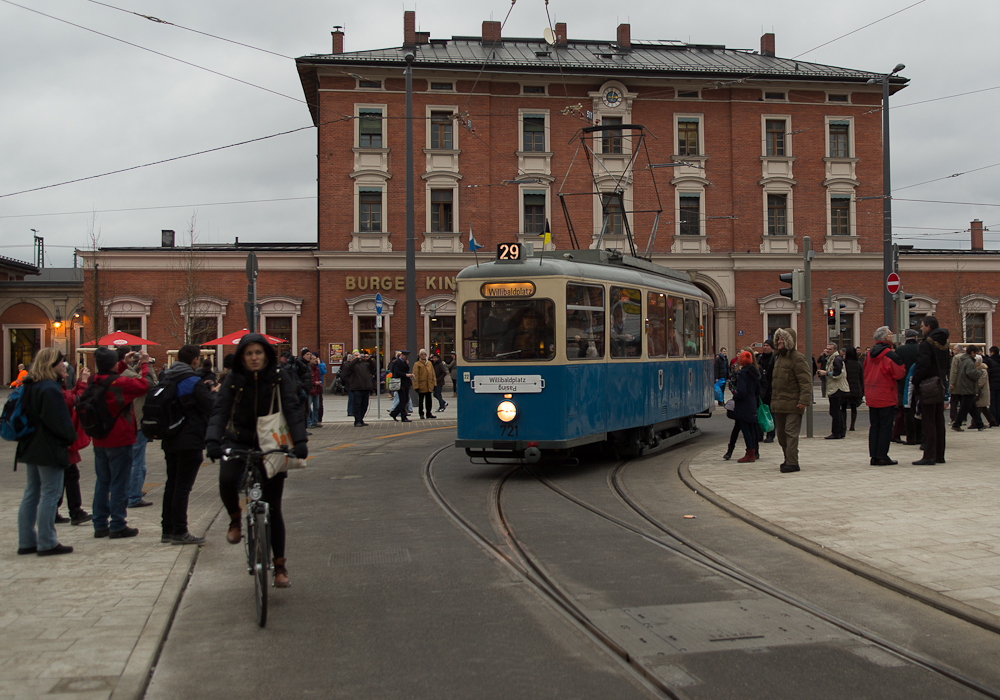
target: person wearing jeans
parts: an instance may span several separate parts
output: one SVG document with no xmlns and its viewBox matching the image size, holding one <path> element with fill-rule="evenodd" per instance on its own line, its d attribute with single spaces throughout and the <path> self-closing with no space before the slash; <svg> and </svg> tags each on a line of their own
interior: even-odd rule
<svg viewBox="0 0 1000 700">
<path fill-rule="evenodd" d="M 18 555 L 36 553 L 40 556 L 71 553 L 74 548 L 61 545 L 56 537 L 55 520 L 57 503 L 62 493 L 64 470 L 70 466 L 68 448 L 78 439 L 61 389 L 56 380 L 67 376 L 62 353 L 52 348 L 46 348 L 39 351 L 31 365 L 24 381 L 25 410 L 36 429 L 18 441 L 15 460 L 26 468 L 26 485 L 18 513 Z"/>
<path fill-rule="evenodd" d="M 137 432 L 133 400 L 147 393 L 150 356 L 145 353 L 129 352 L 121 363 L 116 352 L 107 348 L 98 348 L 94 354 L 97 373 L 91 383 L 106 381 L 110 375 L 113 379 L 105 393 L 109 412 L 116 419 L 108 435 L 93 440 L 96 478 L 92 515 L 96 538 L 109 537 L 113 539 L 138 535 L 138 529 L 128 527 L 126 516 L 133 450 Z M 136 357 L 140 365 L 140 377 L 121 376 L 128 368 L 126 363 Z"/>
</svg>

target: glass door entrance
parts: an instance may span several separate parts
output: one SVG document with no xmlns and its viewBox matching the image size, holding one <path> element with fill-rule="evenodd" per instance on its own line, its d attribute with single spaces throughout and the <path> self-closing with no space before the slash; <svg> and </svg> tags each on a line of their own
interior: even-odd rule
<svg viewBox="0 0 1000 700">
<path fill-rule="evenodd" d="M 30 364 L 34 356 L 41 347 L 40 330 L 30 328 L 26 329 L 11 329 L 9 354 L 10 360 L 10 377 L 5 381 L 8 385 L 16 379 L 18 372 L 18 365 L 22 364 L 27 368 Z"/>
</svg>

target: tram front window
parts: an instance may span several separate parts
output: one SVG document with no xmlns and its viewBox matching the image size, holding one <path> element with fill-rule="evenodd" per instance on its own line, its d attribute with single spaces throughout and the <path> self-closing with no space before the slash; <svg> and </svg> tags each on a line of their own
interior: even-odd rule
<svg viewBox="0 0 1000 700">
<path fill-rule="evenodd" d="M 547 360 L 555 356 L 555 307 L 553 301 L 548 299 L 523 300 L 469 301 L 463 307 L 462 345 L 464 360 L 469 361 L 504 361 Z"/>
</svg>

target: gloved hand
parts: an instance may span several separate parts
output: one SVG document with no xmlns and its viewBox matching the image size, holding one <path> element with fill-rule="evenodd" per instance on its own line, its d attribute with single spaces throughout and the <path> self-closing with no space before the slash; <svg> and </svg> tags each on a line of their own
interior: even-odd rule
<svg viewBox="0 0 1000 700">
<path fill-rule="evenodd" d="M 223 453 L 220 442 L 212 441 L 206 444 L 206 456 L 213 461 L 216 460 L 221 459 Z"/>
<path fill-rule="evenodd" d="M 308 448 L 307 443 L 302 442 L 294 445 L 292 449 L 292 452 L 294 456 L 300 459 L 306 459 L 308 456 Z"/>
</svg>

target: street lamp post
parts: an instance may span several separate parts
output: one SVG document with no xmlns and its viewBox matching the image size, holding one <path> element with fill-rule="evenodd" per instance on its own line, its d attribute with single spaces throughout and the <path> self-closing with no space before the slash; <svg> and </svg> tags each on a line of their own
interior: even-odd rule
<svg viewBox="0 0 1000 700">
<path fill-rule="evenodd" d="M 885 281 L 893 270 L 892 240 L 891 190 L 890 173 L 891 169 L 890 156 L 889 95 L 889 80 L 891 76 L 906 68 L 904 64 L 897 64 L 893 70 L 881 79 L 883 93 L 882 98 L 883 133 L 883 291 L 884 325 L 893 328 L 893 297 L 885 285 Z M 871 83 L 880 82 L 874 78 L 867 81 Z"/>
<path fill-rule="evenodd" d="M 406 220 L 406 268 L 405 275 L 406 297 L 406 316 L 407 348 L 415 348 L 419 344 L 417 340 L 417 308 L 416 295 L 414 209 L 413 146 L 412 68 L 415 56 L 412 50 L 406 52 L 405 86 L 406 190 L 405 198 Z"/>
</svg>

